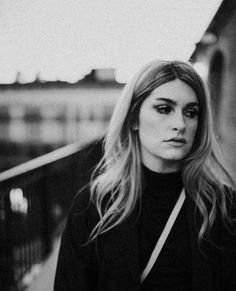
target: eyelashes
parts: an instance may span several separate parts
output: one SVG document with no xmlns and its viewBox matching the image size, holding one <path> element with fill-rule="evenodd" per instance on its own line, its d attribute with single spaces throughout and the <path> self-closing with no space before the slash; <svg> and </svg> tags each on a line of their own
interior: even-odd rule
<svg viewBox="0 0 236 291">
<path fill-rule="evenodd" d="M 199 113 L 197 109 L 188 109 L 187 111 L 186 109 L 185 115 L 188 117 L 193 119 L 193 118 L 197 117 Z"/>
<path fill-rule="evenodd" d="M 162 114 L 169 114 L 172 110 L 171 106 L 165 105 L 157 105 L 159 106 L 154 106 L 154 109 L 158 112 Z"/>
<path fill-rule="evenodd" d="M 164 105 L 157 105 L 153 106 L 154 108 L 158 113 L 167 115 L 174 111 L 174 108 L 171 106 L 166 104 Z M 183 114 L 187 117 L 192 119 L 198 116 L 199 112 L 199 110 L 195 108 L 186 108 L 183 110 Z"/>
</svg>

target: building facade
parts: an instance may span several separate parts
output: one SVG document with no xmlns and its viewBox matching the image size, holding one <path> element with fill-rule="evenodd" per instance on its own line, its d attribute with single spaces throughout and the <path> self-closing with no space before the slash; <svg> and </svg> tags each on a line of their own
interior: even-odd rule
<svg viewBox="0 0 236 291">
<path fill-rule="evenodd" d="M 17 83 L 9 85 L 0 85 L 0 143 L 1 147 L 0 158 L 0 171 L 4 170 L 65 145 L 75 142 L 79 142 L 82 146 L 99 137 L 105 132 L 108 124 L 116 101 L 124 85 L 116 83 L 113 79 L 107 79 L 109 75 L 106 71 L 105 79 L 92 77 L 91 75 L 75 84 L 71 84 L 60 82 L 53 82 L 43 83 L 38 81 L 28 84 L 23 84 Z"/>
<path fill-rule="evenodd" d="M 220 7 L 214 18 L 203 36 L 201 41 L 197 44 L 196 49 L 192 57 L 193 61 L 198 64 L 207 80 L 211 94 L 212 102 L 214 110 L 215 125 L 223 149 L 223 153 L 226 159 L 227 163 L 233 171 L 236 180 L 236 106 L 236 2 L 232 0 L 227 0 L 222 2 Z"/>
</svg>

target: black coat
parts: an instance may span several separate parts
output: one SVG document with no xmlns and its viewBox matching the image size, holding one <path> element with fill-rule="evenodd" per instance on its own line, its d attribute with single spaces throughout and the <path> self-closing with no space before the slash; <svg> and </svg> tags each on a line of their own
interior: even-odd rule
<svg viewBox="0 0 236 291">
<path fill-rule="evenodd" d="M 138 250 L 137 217 L 135 212 L 124 222 L 115 228 L 100 237 L 96 243 L 81 246 L 86 241 L 98 218 L 97 212 L 92 204 L 89 204 L 89 191 L 84 191 L 75 200 L 72 208 L 69 214 L 66 226 L 62 238 L 57 267 L 55 279 L 54 291 L 138 291 L 140 284 L 139 251 Z M 219 215 L 218 215 L 211 230 L 210 237 L 211 242 L 203 241 L 199 251 L 197 240 L 197 230 L 194 218 L 194 214 L 195 208 L 194 204 L 187 195 L 185 202 L 187 207 L 189 231 L 191 240 L 193 264 L 192 271 L 192 291 L 236 291 L 236 237 L 224 228 Z"/>
</svg>

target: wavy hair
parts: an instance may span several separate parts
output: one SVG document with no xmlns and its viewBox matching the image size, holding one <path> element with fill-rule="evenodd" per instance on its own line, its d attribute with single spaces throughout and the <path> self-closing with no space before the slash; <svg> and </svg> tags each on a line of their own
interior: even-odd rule
<svg viewBox="0 0 236 291">
<path fill-rule="evenodd" d="M 194 90 L 197 96 L 199 104 L 199 111 L 198 126 L 193 145 L 191 150 L 183 160 L 182 171 L 183 184 L 187 193 L 194 202 L 201 215 L 202 220 L 198 235 L 199 243 L 209 231 L 215 220 L 218 208 L 225 223 L 231 222 L 226 200 L 232 200 L 232 191 L 228 191 L 224 184 L 234 188 L 234 183 L 228 170 L 224 165 L 214 128 L 209 94 L 203 81 L 190 63 L 179 61 L 153 61 L 148 64 L 137 73 L 125 87 L 115 108 L 104 141 L 104 156 L 93 173 L 90 186 L 91 198 L 97 209 L 100 219 L 89 236 L 91 241 L 99 235 L 110 230 L 125 220 L 134 209 L 142 193 L 142 174 L 140 144 L 137 130 L 134 130 L 134 126 L 138 121 L 140 108 L 142 103 L 154 89 L 165 83 L 178 79 L 184 82 Z"/>
</svg>

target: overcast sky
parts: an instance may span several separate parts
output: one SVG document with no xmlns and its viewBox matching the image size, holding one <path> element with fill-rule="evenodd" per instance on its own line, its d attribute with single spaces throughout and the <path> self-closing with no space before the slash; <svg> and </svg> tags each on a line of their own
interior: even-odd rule
<svg viewBox="0 0 236 291">
<path fill-rule="evenodd" d="M 82 78 L 94 68 L 108 67 L 115 68 L 117 80 L 121 82 L 127 81 L 138 68 L 148 61 L 159 58 L 188 60 L 194 49 L 213 17 L 222 1 L 217 0 L 83 0 L 1 0 L 0 4 L 0 33 L 1 37 L 0 48 L 0 83 L 15 83 L 17 72 L 20 82 L 33 82 L 37 75 L 43 80 L 57 80 L 75 82 Z"/>
</svg>

